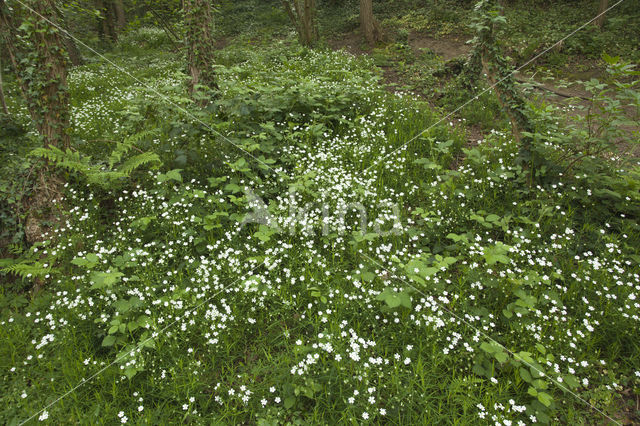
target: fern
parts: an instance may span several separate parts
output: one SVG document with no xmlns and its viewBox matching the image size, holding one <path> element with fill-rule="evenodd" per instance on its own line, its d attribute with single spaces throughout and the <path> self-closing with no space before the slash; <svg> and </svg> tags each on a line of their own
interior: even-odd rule
<svg viewBox="0 0 640 426">
<path fill-rule="evenodd" d="M 143 131 L 126 138 L 123 142 L 119 142 L 108 158 L 108 167 L 103 164 L 92 164 L 91 157 L 69 149 L 64 151 L 56 147 L 38 148 L 31 151 L 30 155 L 46 159 L 56 166 L 78 174 L 86 179 L 89 184 L 108 188 L 114 185 L 117 181 L 129 177 L 133 171 L 145 165 L 152 164 L 160 165 L 161 161 L 157 154 L 150 152 L 144 152 L 130 157 L 123 161 L 123 157 L 133 148 L 135 143 L 155 134 L 151 131 Z"/>
<path fill-rule="evenodd" d="M 109 157 L 109 167 L 112 168 L 119 162 L 122 160 L 122 156 L 132 149 L 135 144 L 148 137 L 156 135 L 155 131 L 145 130 L 130 136 L 126 138 L 123 142 L 119 142 L 114 150 Z"/>
<path fill-rule="evenodd" d="M 157 154 L 148 152 L 146 152 L 135 156 L 128 159 L 117 168 L 118 171 L 128 175 L 133 171 L 143 165 L 151 163 L 160 163 L 160 159 Z"/>
<path fill-rule="evenodd" d="M 23 279 L 39 277 L 43 277 L 50 273 L 50 268 L 45 268 L 38 262 L 33 264 L 21 263 L 17 263 L 4 268 L 0 269 L 0 272 L 7 274 L 11 274 L 19 276 Z"/>
</svg>

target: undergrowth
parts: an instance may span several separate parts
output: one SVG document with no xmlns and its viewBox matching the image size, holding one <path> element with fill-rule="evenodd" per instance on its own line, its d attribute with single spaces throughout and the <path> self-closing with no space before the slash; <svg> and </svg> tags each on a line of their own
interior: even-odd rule
<svg viewBox="0 0 640 426">
<path fill-rule="evenodd" d="M 177 56 L 112 52 L 110 57 L 140 81 L 96 61 L 71 73 L 75 151 L 35 150 L 32 155 L 47 158 L 65 178 L 62 219 L 34 246 L 18 245 L 2 263 L 4 279 L 15 284 L 0 288 L 0 358 L 2 365 L 0 422 L 15 425 L 31 417 L 55 423 L 305 424 L 310 423 L 484 424 L 583 423 L 619 417 L 629 396 L 640 392 L 639 332 L 640 246 L 637 162 L 592 156 L 569 165 L 561 150 L 574 134 L 542 112 L 536 113 L 542 155 L 549 161 L 537 170 L 533 186 L 516 160 L 518 148 L 504 125 L 488 132 L 476 146 L 468 145 L 465 127 L 444 120 L 423 101 L 383 90 L 373 59 L 325 50 L 303 50 L 289 37 L 269 45 L 242 37 L 218 52 L 219 97 L 201 110 L 187 96 L 186 76 Z M 26 291 L 37 279 L 45 288 L 36 294 Z M 548 141 L 548 130 L 560 138 Z M 132 35 L 126 43 L 141 43 Z"/>
</svg>

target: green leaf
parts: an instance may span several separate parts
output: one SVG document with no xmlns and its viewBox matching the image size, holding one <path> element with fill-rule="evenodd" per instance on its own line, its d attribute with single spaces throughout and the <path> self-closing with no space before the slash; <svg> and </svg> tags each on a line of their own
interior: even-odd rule
<svg viewBox="0 0 640 426">
<path fill-rule="evenodd" d="M 295 403 L 295 397 L 291 396 L 287 397 L 286 397 L 284 401 L 284 405 L 285 409 L 289 409 L 293 407 Z"/>
<path fill-rule="evenodd" d="M 388 307 L 393 309 L 402 306 L 411 309 L 411 298 L 409 294 L 404 291 L 400 292 L 396 292 L 391 288 L 387 286 L 376 298 L 377 300 L 382 301 L 386 303 Z"/>
<path fill-rule="evenodd" d="M 526 382 L 529 383 L 531 383 L 533 379 L 532 379 L 531 375 L 528 370 L 522 367 L 519 370 L 520 377 Z"/>
<path fill-rule="evenodd" d="M 113 335 L 108 335 L 103 339 L 102 344 L 102 346 L 105 347 L 110 347 L 114 345 L 116 340 L 116 337 Z"/>
<path fill-rule="evenodd" d="M 166 173 L 166 176 L 167 180 L 173 180 L 177 181 L 182 182 L 182 178 L 180 173 L 181 169 L 175 169 Z"/>
<path fill-rule="evenodd" d="M 124 371 L 125 376 L 130 380 L 131 379 L 137 374 L 138 370 L 137 368 L 129 367 L 130 368 L 126 368 Z"/>
<path fill-rule="evenodd" d="M 553 400 L 552 396 L 544 392 L 538 392 L 537 397 L 540 402 L 547 407 L 551 407 L 550 406 Z"/>
<path fill-rule="evenodd" d="M 482 342 L 480 346 L 481 349 L 490 354 L 492 354 L 498 350 L 499 348 L 496 346 L 487 342 Z"/>
<path fill-rule="evenodd" d="M 501 351 L 494 353 L 495 358 L 501 363 L 501 364 L 506 362 L 508 360 L 508 356 L 505 352 Z"/>
</svg>

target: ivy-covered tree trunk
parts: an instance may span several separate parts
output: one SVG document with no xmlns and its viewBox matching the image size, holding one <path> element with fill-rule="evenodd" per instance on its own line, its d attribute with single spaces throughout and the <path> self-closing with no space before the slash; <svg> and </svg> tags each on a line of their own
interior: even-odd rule
<svg viewBox="0 0 640 426">
<path fill-rule="evenodd" d="M 513 75 L 514 71 L 502 53 L 495 36 L 495 26 L 505 23 L 505 18 L 499 14 L 490 0 L 481 0 L 475 7 L 477 14 L 474 18 L 474 26 L 476 30 L 476 35 L 472 41 L 473 48 L 468 58 L 460 78 L 465 89 L 475 92 L 482 74 L 486 75 L 489 84 L 495 92 L 498 102 L 511 124 L 514 138 L 519 145 L 520 157 L 524 162 L 524 168 L 532 164 L 533 152 L 532 139 L 526 135 L 532 131 L 533 127 L 531 122 L 526 113 L 526 103 L 516 87 Z M 532 179 L 532 173 L 528 179 Z"/>
<path fill-rule="evenodd" d="M 55 22 L 55 0 L 23 0 L 25 7 L 15 3 L 11 11 L 3 0 L 0 0 L 0 13 L 1 35 L 11 64 L 16 74 L 19 85 L 25 99 L 32 119 L 46 146 L 50 145 L 68 147 L 70 140 L 68 131 L 70 126 L 69 99 L 67 84 L 67 58 L 62 37 L 58 29 L 50 22 Z"/>
<path fill-rule="evenodd" d="M 281 0 L 285 10 L 296 29 L 301 45 L 312 47 L 317 42 L 318 38 L 318 33 L 315 21 L 315 15 L 316 11 L 315 0 Z"/>
<path fill-rule="evenodd" d="M 187 52 L 187 58 L 189 73 L 191 78 L 189 88 L 192 95 L 196 93 L 196 86 L 201 85 L 206 86 L 212 89 L 217 89 L 216 77 L 212 67 L 214 63 L 214 42 L 212 37 L 213 17 L 211 0 L 183 0 L 183 6 Z"/>
<path fill-rule="evenodd" d="M 369 45 L 374 46 L 378 42 L 382 40 L 382 31 L 378 22 L 373 13 L 372 0 L 360 0 L 360 22 L 363 34 Z"/>
</svg>

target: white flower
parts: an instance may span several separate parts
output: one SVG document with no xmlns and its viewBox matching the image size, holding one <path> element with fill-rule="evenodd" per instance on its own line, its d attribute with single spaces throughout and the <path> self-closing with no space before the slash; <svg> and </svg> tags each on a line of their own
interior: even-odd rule
<svg viewBox="0 0 640 426">
<path fill-rule="evenodd" d="M 48 414 L 47 410 L 43 410 L 42 414 L 39 417 L 39 421 L 43 421 L 47 419 L 48 419 L 49 413 Z"/>
<path fill-rule="evenodd" d="M 363 419 L 367 420 L 369 418 L 369 414 L 367 412 L 363 412 L 362 415 Z"/>
</svg>

